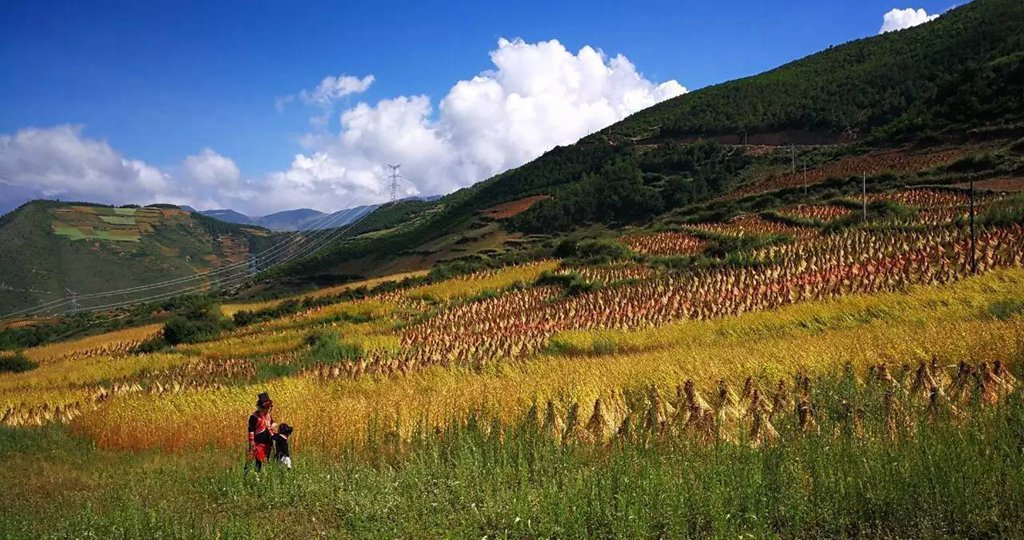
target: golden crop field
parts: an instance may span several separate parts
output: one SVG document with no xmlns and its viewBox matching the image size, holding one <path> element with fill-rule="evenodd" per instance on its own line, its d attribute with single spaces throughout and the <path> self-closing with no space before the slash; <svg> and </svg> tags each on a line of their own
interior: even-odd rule
<svg viewBox="0 0 1024 540">
<path fill-rule="evenodd" d="M 153 324 L 144 326 L 126 329 L 64 342 L 60 342 L 33 348 L 25 352 L 30 359 L 40 363 L 44 363 L 70 356 L 78 357 L 111 354 L 115 354 L 128 351 L 147 339 L 151 338 L 161 331 L 162 325 L 158 324 Z"/>
<path fill-rule="evenodd" d="M 304 294 L 297 295 L 281 299 L 254 302 L 225 304 L 220 307 L 224 314 L 230 316 L 242 310 L 254 311 L 278 305 L 288 300 L 297 300 L 308 297 L 319 298 L 331 296 L 361 287 L 372 288 L 385 282 L 399 282 L 405 279 L 426 276 L 429 271 L 421 270 L 363 280 L 331 287 L 326 287 Z"/>
<path fill-rule="evenodd" d="M 1002 270 L 947 286 L 918 287 L 909 292 L 847 297 L 832 301 L 799 304 L 768 313 L 751 313 L 732 318 L 677 322 L 654 329 L 577 331 L 556 334 L 548 351 L 530 359 L 481 372 L 463 369 L 429 368 L 407 376 L 328 380 L 299 376 L 251 386 L 239 386 L 213 392 L 152 396 L 139 394 L 116 400 L 91 414 L 75 418 L 71 427 L 106 447 L 179 449 L 210 444 L 231 447 L 239 444 L 236 425 L 247 412 L 252 395 L 265 388 L 274 395 L 280 417 L 303 427 L 302 442 L 337 451 L 365 440 L 371 420 L 409 435 L 416 427 L 445 425 L 449 419 L 482 409 L 497 412 L 509 422 L 523 414 L 533 402 L 590 403 L 614 389 L 654 385 L 668 393 L 688 378 L 710 393 L 716 380 L 725 378 L 736 384 L 748 374 L 787 379 L 797 372 L 821 375 L 850 363 L 860 370 L 884 360 L 894 366 L 938 359 L 946 372 L 963 359 L 1001 360 L 1009 365 L 1024 345 L 1024 322 L 1018 317 L 1002 322 L 985 314 L 991 302 L 1024 295 L 1024 270 Z M 183 435 L 144 429 L 148 425 L 174 420 L 199 423 L 206 427 Z"/>
<path fill-rule="evenodd" d="M 29 515 L 57 506 L 65 490 L 96 504 L 104 498 L 64 487 L 69 476 L 88 474 L 90 487 L 135 493 L 140 501 L 173 492 L 182 479 L 219 486 L 216 493 L 233 493 L 250 479 L 241 470 L 246 442 L 242 426 L 258 393 L 268 391 L 275 401 L 274 419 L 297 427 L 290 440 L 299 464 L 295 478 L 335 498 L 334 467 L 370 462 L 371 490 L 388 484 L 383 471 L 412 475 L 413 487 L 460 474 L 468 487 L 494 476 L 492 464 L 540 460 L 557 476 L 623 464 L 620 481 L 638 479 L 633 467 L 649 467 L 665 456 L 686 461 L 666 477 L 692 470 L 697 486 L 717 464 L 729 464 L 711 478 L 737 478 L 745 451 L 763 461 L 782 451 L 804 476 L 820 469 L 813 461 L 845 460 L 842 474 L 854 478 L 862 462 L 878 468 L 899 451 L 901 465 L 924 452 L 928 462 L 963 469 L 959 456 L 1003 446 L 1021 390 L 1017 379 L 1024 350 L 1024 227 L 988 227 L 978 230 L 978 275 L 971 276 L 967 235 L 954 225 L 930 227 L 852 227 L 828 233 L 815 228 L 748 249 L 741 264 L 713 263 L 675 269 L 659 266 L 656 253 L 678 253 L 677 236 L 644 235 L 628 258 L 609 262 L 543 261 L 489 270 L 424 285 L 407 284 L 352 298 L 329 295 L 281 306 L 201 340 L 143 354 L 137 346 L 160 331 L 156 324 L 27 350 L 39 367 L 0 376 L 0 427 L 20 436 L 44 438 L 38 445 L 89 449 L 89 459 L 14 455 L 15 504 Z M 1018 461 L 1005 455 L 998 464 L 974 471 L 972 478 L 1012 477 Z M 774 234 L 763 222 L 740 219 L 719 234 Z M 127 471 L 146 482 L 131 485 L 112 477 L 103 462 Z M 161 480 L 127 456 L 141 456 L 168 474 Z M 788 492 L 821 497 L 795 476 Z M 932 432 L 941 434 L 941 460 L 928 446 Z M 182 467 L 183 456 L 195 455 L 208 465 Z M 57 470 L 50 482 L 23 471 Z M 873 478 L 893 478 L 893 471 L 872 469 Z M 219 494 L 203 504 L 210 509 L 224 503 Z"/>
<path fill-rule="evenodd" d="M 542 272 L 546 270 L 553 270 L 559 266 L 557 261 L 549 260 L 515 267 L 484 272 L 470 276 L 465 279 L 459 279 L 413 288 L 406 292 L 405 296 L 409 298 L 433 298 L 447 301 L 459 297 L 470 296 L 488 289 L 493 290 L 504 288 L 519 282 L 528 282 L 533 280 Z"/>
</svg>

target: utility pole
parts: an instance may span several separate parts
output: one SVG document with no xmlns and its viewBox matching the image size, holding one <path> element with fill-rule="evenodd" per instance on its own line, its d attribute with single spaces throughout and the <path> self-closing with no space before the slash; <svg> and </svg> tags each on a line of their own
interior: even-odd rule
<svg viewBox="0 0 1024 540">
<path fill-rule="evenodd" d="M 805 189 L 805 199 L 808 193 L 808 185 L 806 173 L 807 171 L 806 162 L 804 162 L 803 165 L 803 181 Z"/>
<path fill-rule="evenodd" d="M 70 313 L 73 314 L 77 313 L 79 309 L 78 296 L 76 292 L 68 288 L 65 288 L 65 292 L 69 297 L 69 301 L 71 305 Z"/>
<path fill-rule="evenodd" d="M 867 208 L 866 185 L 866 173 L 862 173 L 862 188 L 863 210 L 863 219 L 866 223 L 867 219 Z"/>
<path fill-rule="evenodd" d="M 401 179 L 400 170 L 401 164 L 388 164 L 387 166 L 390 170 L 388 177 L 390 180 L 389 190 L 390 194 L 390 202 L 395 202 L 397 198 L 398 184 L 400 177 Z"/>
<path fill-rule="evenodd" d="M 791 170 L 791 174 L 795 175 L 795 145 L 791 144 L 791 163 L 792 161 Z"/>
<path fill-rule="evenodd" d="M 972 275 L 977 274 L 976 241 L 975 214 L 975 198 L 974 179 L 971 177 L 970 184 L 970 236 L 971 236 L 970 240 L 971 258 L 970 257 L 971 271 Z"/>
</svg>

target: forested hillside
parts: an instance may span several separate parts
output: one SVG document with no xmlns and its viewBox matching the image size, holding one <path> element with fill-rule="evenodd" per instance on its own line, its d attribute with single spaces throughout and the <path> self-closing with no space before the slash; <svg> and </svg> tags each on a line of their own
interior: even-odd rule
<svg viewBox="0 0 1024 540">
<path fill-rule="evenodd" d="M 938 129 L 953 124 L 987 122 L 1008 123 L 1020 121 L 1024 113 L 1024 73 L 1021 62 L 1024 51 L 1024 3 L 1017 0 L 980 0 L 958 8 L 925 25 L 844 44 L 756 76 L 721 84 L 657 104 L 603 131 L 611 137 L 690 136 L 730 135 L 740 140 L 743 134 L 753 135 L 788 130 L 802 130 L 861 138 L 876 128 L 888 125 L 890 131 L 902 133 L 924 129 Z"/>
</svg>

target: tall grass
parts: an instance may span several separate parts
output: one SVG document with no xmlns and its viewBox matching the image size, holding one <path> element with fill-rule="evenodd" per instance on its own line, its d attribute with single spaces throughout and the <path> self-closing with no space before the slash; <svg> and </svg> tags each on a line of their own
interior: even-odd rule
<svg viewBox="0 0 1024 540">
<path fill-rule="evenodd" d="M 609 446 L 557 442 L 525 418 L 504 426 L 483 415 L 453 419 L 439 432 L 425 428 L 407 442 L 391 437 L 385 427 L 373 427 L 364 447 L 351 446 L 340 458 L 297 445 L 295 471 L 272 469 L 259 478 L 243 475 L 238 453 L 207 449 L 183 455 L 146 452 L 129 454 L 99 451 L 55 428 L 0 430 L 0 456 L 8 465 L 7 508 L 0 515 L 0 537 L 179 537 L 326 536 L 372 538 L 417 537 L 585 538 L 826 537 L 832 538 L 1013 537 L 1024 535 L 1024 402 L 1018 392 L 990 410 L 968 405 L 965 421 L 927 421 L 920 415 L 895 442 L 884 435 L 885 419 L 869 406 L 862 436 L 840 428 L 840 422 L 826 413 L 826 403 L 850 398 L 861 404 L 878 396 L 849 392 L 843 379 L 833 377 L 814 386 L 822 405 L 821 430 L 801 434 L 782 421 L 776 443 L 759 447 L 729 443 L 704 444 L 683 436 L 624 439 Z"/>
</svg>

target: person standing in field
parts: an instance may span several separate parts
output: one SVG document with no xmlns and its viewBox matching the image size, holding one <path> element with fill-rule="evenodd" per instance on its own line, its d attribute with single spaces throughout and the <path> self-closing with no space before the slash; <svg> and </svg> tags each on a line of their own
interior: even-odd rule
<svg viewBox="0 0 1024 540">
<path fill-rule="evenodd" d="M 248 419 L 248 456 L 255 464 L 256 471 L 261 471 L 263 462 L 269 459 L 273 445 L 273 435 L 271 429 L 273 422 L 271 414 L 273 403 L 268 394 L 264 392 L 258 395 L 256 411 Z"/>
</svg>

